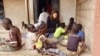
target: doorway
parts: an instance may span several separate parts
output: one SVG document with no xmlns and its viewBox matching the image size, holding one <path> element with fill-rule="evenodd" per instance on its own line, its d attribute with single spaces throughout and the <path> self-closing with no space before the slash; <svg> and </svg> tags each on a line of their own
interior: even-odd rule
<svg viewBox="0 0 100 56">
<path fill-rule="evenodd" d="M 3 19 L 5 17 L 4 10 L 3 0 L 0 0 L 0 19 Z"/>
<path fill-rule="evenodd" d="M 36 0 L 32 1 L 34 2 L 34 22 L 37 23 L 38 21 L 39 14 L 42 12 L 42 8 L 44 8 L 44 6 L 49 14 L 50 14 L 52 10 L 55 10 L 60 11 L 59 8 L 59 4 L 60 6 L 59 1 L 60 0 Z"/>
</svg>

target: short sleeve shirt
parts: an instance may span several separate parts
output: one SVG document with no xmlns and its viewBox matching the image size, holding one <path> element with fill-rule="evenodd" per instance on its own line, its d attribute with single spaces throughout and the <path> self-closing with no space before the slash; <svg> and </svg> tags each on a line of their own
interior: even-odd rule
<svg viewBox="0 0 100 56">
<path fill-rule="evenodd" d="M 70 35 L 68 41 L 67 45 L 67 49 L 71 51 L 77 51 L 79 42 L 80 42 L 80 37 L 77 35 Z"/>
<path fill-rule="evenodd" d="M 58 27 L 55 32 L 54 35 L 55 38 L 57 38 L 63 33 L 65 33 L 65 29 L 61 28 L 63 27 Z"/>
<path fill-rule="evenodd" d="M 82 39 L 84 36 L 84 32 L 82 31 L 80 31 L 76 34 L 79 35 Z"/>
</svg>

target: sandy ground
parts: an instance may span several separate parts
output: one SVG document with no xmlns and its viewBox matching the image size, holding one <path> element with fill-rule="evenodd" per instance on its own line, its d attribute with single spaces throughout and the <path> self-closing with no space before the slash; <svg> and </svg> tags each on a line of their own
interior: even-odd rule
<svg viewBox="0 0 100 56">
<path fill-rule="evenodd" d="M 0 52 L 0 56 L 43 56 L 39 54 L 38 54 L 36 50 L 18 50 L 20 51 L 8 52 Z M 90 52 L 85 52 L 80 56 L 92 56 Z M 44 56 L 50 56 L 48 55 L 43 55 Z M 66 52 L 66 51 L 65 50 L 65 52 Z"/>
</svg>

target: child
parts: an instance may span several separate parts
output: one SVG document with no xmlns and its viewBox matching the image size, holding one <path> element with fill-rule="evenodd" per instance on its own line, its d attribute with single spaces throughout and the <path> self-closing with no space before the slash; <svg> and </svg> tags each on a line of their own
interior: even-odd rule
<svg viewBox="0 0 100 56">
<path fill-rule="evenodd" d="M 36 40 L 35 27 L 31 24 L 30 24 L 27 26 L 28 32 L 26 36 L 26 41 L 25 45 L 26 49 L 31 50 L 32 50 L 34 45 L 35 45 L 36 41 Z"/>
<path fill-rule="evenodd" d="M 38 37 L 35 45 L 36 45 L 36 49 L 38 52 L 39 54 L 42 50 L 43 46 L 43 42 L 44 42 L 46 37 L 43 35 L 42 35 Z"/>
<path fill-rule="evenodd" d="M 47 54 L 53 56 L 59 55 L 60 56 L 66 56 L 66 54 L 58 49 L 56 45 L 56 43 L 48 43 L 47 45 L 47 41 L 43 44 L 46 44 L 46 46 L 44 46 L 44 50 L 43 51 L 44 53 L 42 54 Z"/>
<path fill-rule="evenodd" d="M 56 43 L 51 42 L 47 41 L 50 39 L 45 39 L 47 38 L 43 35 L 41 35 L 38 39 L 36 44 L 36 48 L 39 53 L 42 53 L 42 55 L 46 54 L 51 55 L 55 55 L 53 56 L 57 55 L 61 56 L 65 56 L 67 55 L 58 49 L 57 48 Z"/>
<path fill-rule="evenodd" d="M 34 24 L 37 30 L 38 26 L 40 26 L 42 22 L 47 23 L 47 19 L 49 15 L 47 11 L 46 12 L 46 8 L 42 8 L 42 13 L 40 13 L 38 21 L 38 23 Z"/>
<path fill-rule="evenodd" d="M 68 34 L 71 30 L 74 23 L 75 24 L 73 16 L 72 18 L 71 16 L 70 21 L 67 28 L 67 32 Z"/>
<path fill-rule="evenodd" d="M 67 49 L 70 51 L 79 53 L 78 54 L 78 56 L 80 56 L 80 52 L 78 48 L 79 44 L 81 41 L 80 37 L 77 35 L 78 31 L 78 28 L 76 24 L 75 23 L 72 27 L 71 34 L 70 32 L 68 41 L 67 45 Z"/>
<path fill-rule="evenodd" d="M 80 31 L 76 34 L 80 36 L 83 41 L 85 41 L 85 35 L 83 31 L 82 30 L 82 25 L 81 24 L 77 24 L 79 30 Z"/>
<path fill-rule="evenodd" d="M 61 35 L 65 35 L 66 32 L 65 27 L 65 23 L 61 23 L 60 25 L 61 26 L 57 28 L 54 34 L 54 38 L 58 40 L 57 43 L 65 38 Z"/>
<path fill-rule="evenodd" d="M 58 39 L 60 36 L 66 32 L 65 27 L 65 23 L 61 23 L 60 25 L 61 26 L 57 28 L 54 34 L 54 37 Z"/>
<path fill-rule="evenodd" d="M 86 48 L 85 39 L 85 35 L 83 31 L 82 30 L 82 24 L 77 24 L 79 32 L 77 34 L 81 39 L 82 46 L 83 50 Z"/>
<path fill-rule="evenodd" d="M 37 35 L 42 35 L 43 34 L 44 35 L 46 33 L 47 29 L 47 24 L 46 26 L 45 22 L 42 21 L 39 27 L 38 26 Z"/>
<path fill-rule="evenodd" d="M 9 40 L 5 40 L 4 42 L 6 42 L 2 44 L 5 45 L 9 48 L 7 48 L 5 47 L 0 49 L 0 51 L 7 51 L 5 52 L 10 51 L 15 51 L 21 48 L 22 47 L 21 42 L 22 44 L 21 35 L 19 28 L 18 28 L 12 24 L 12 21 L 8 18 L 4 18 L 6 19 L 3 19 L 2 23 L 3 27 L 7 30 L 9 30 Z"/>
</svg>

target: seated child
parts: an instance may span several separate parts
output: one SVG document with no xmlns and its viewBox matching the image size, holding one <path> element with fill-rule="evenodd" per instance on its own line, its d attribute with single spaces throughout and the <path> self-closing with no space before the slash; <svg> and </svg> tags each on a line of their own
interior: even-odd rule
<svg viewBox="0 0 100 56">
<path fill-rule="evenodd" d="M 47 26 L 43 21 L 38 28 L 37 32 L 37 36 L 39 35 L 43 35 L 42 34 L 44 35 L 46 33 L 47 29 Z"/>
<path fill-rule="evenodd" d="M 80 31 L 76 34 L 80 36 L 83 41 L 85 40 L 85 35 L 83 31 L 82 30 L 82 25 L 81 24 L 77 24 L 79 30 Z"/>
<path fill-rule="evenodd" d="M 47 45 L 42 48 L 44 48 L 43 52 L 45 53 L 42 54 L 47 54 L 53 56 L 59 55 L 60 56 L 66 56 L 66 54 L 58 49 L 56 45 L 56 43 L 52 43 L 46 44 L 48 42 L 46 41 L 47 42 L 43 43 Z M 48 49 L 47 47 L 48 45 Z"/>
<path fill-rule="evenodd" d="M 6 51 L 4 52 L 15 51 L 21 49 L 22 45 L 21 33 L 20 32 L 19 28 L 13 25 L 11 20 L 8 18 L 6 18 L 2 20 L 2 23 L 3 27 L 7 30 L 9 30 L 9 40 L 5 40 L 7 39 L 3 40 L 4 43 L 0 42 L 0 43 L 3 47 L 4 48 L 0 48 L 0 51 Z"/>
<path fill-rule="evenodd" d="M 65 28 L 65 23 L 61 23 L 60 25 L 61 26 L 57 28 L 54 34 L 54 37 L 58 39 L 61 35 L 65 33 L 67 31 L 63 28 Z"/>
<path fill-rule="evenodd" d="M 38 52 L 39 54 L 42 50 L 43 46 L 43 42 L 44 42 L 46 37 L 43 35 L 42 35 L 38 37 L 35 45 L 36 45 L 36 49 Z"/>
<path fill-rule="evenodd" d="M 60 25 L 61 26 L 57 28 L 54 34 L 54 38 L 59 40 L 56 42 L 58 42 L 64 39 L 64 38 L 63 34 L 64 36 L 66 32 L 65 27 L 65 23 L 61 23 Z"/>
<path fill-rule="evenodd" d="M 25 48 L 29 50 L 34 49 L 33 46 L 35 45 L 36 41 L 36 40 L 35 27 L 31 24 L 30 24 L 27 26 L 28 32 L 26 36 L 26 39 Z"/>
<path fill-rule="evenodd" d="M 72 17 L 71 16 L 67 29 L 67 33 L 71 33 L 70 32 L 72 28 L 73 24 L 77 24 L 74 22 L 74 18 Z"/>
<path fill-rule="evenodd" d="M 81 42 L 84 50 L 86 48 L 85 39 L 85 35 L 83 31 L 82 30 L 82 24 L 77 24 L 79 31 L 77 34 L 81 39 Z"/>
<path fill-rule="evenodd" d="M 42 53 L 42 55 L 46 54 L 51 55 L 55 55 L 53 56 L 57 55 L 61 56 L 65 56 L 67 55 L 58 49 L 57 48 L 56 43 L 47 41 L 50 39 L 45 39 L 47 38 L 43 35 L 42 35 L 37 39 L 36 48 L 39 53 Z"/>
<path fill-rule="evenodd" d="M 72 29 L 70 35 L 69 33 L 69 37 L 67 45 L 67 50 L 74 52 L 77 52 L 78 56 L 80 56 L 80 50 L 78 48 L 79 44 L 81 41 L 80 37 L 77 35 L 78 31 L 78 28 L 76 24 L 72 26 Z"/>
</svg>

